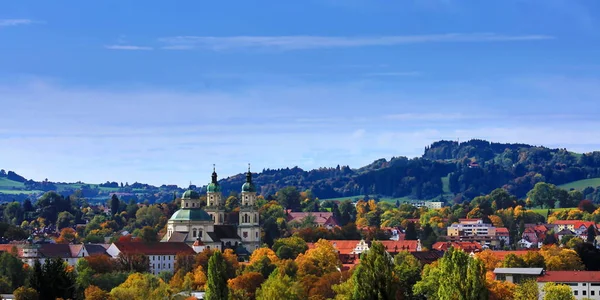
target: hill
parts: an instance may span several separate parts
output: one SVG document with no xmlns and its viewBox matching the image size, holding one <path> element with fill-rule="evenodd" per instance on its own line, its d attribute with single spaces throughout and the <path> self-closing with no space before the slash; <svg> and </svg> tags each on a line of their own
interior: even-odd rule
<svg viewBox="0 0 600 300">
<path fill-rule="evenodd" d="M 377 195 L 381 198 L 404 199 L 435 199 L 441 196 L 459 201 L 490 193 L 494 189 L 503 187 L 516 196 L 523 197 L 538 182 L 546 182 L 558 185 L 569 184 L 575 188 L 583 188 L 586 184 L 598 185 L 593 178 L 600 178 L 600 152 L 580 154 L 561 149 L 555 149 L 525 144 L 512 144 L 496 143 L 480 140 L 472 140 L 459 143 L 455 141 L 438 141 L 426 147 L 423 156 L 410 159 L 406 157 L 393 157 L 389 159 L 379 159 L 368 165 L 355 169 L 345 166 L 337 166 L 333 168 L 321 168 L 307 171 L 297 167 L 280 169 L 265 169 L 252 175 L 261 195 L 273 195 L 283 187 L 293 186 L 301 190 L 311 190 L 313 195 L 322 199 L 326 199 L 364 195 Z M 121 196 L 139 201 L 170 201 L 175 193 L 183 192 L 182 188 L 175 186 L 154 186 L 138 183 L 122 185 L 112 181 L 101 184 L 38 182 L 28 180 L 14 172 L 1 170 L 0 175 L 0 200 L 15 199 L 19 200 L 49 190 L 56 190 L 64 194 L 80 190 L 86 198 L 105 201 L 111 193 L 117 193 Z M 245 179 L 244 173 L 219 180 L 225 195 L 238 191 Z M 205 187 L 197 187 L 202 193 Z"/>
<path fill-rule="evenodd" d="M 577 190 L 582 191 L 587 188 L 591 187 L 592 188 L 600 187 L 600 178 L 589 178 L 591 179 L 587 179 L 579 180 L 564 184 L 560 185 L 559 187 L 563 189 L 569 190 L 573 189 Z"/>
</svg>

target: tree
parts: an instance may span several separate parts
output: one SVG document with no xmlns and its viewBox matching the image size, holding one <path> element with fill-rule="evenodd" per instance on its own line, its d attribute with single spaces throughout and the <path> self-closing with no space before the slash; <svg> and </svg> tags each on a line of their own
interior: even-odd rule
<svg viewBox="0 0 600 300">
<path fill-rule="evenodd" d="M 425 267 L 421 281 L 417 282 L 414 288 L 415 294 L 423 295 L 429 298 L 444 300 L 457 299 L 488 299 L 488 291 L 486 285 L 486 272 L 484 264 L 481 260 L 477 259 L 471 257 L 463 251 L 450 248 L 438 262 L 437 266 L 433 264 Z"/>
<path fill-rule="evenodd" d="M 395 299 L 397 291 L 397 283 L 394 276 L 394 266 L 392 258 L 387 252 L 382 244 L 378 242 L 374 242 L 371 246 L 369 250 L 361 254 L 361 258 L 360 263 L 353 274 L 352 278 L 354 287 L 352 299 L 360 300 L 377 299 L 381 300 L 386 299 Z"/>
<path fill-rule="evenodd" d="M 109 298 L 109 294 L 98 287 L 93 285 L 90 285 L 90 286 L 86 288 L 84 293 L 85 299 L 86 300 L 104 300 Z"/>
<path fill-rule="evenodd" d="M 143 242 L 157 242 L 158 240 L 157 232 L 151 227 L 149 226 L 144 226 L 140 231 L 139 236 Z"/>
<path fill-rule="evenodd" d="M 513 300 L 514 298 L 515 284 L 511 283 L 512 282 L 494 280 L 492 274 L 488 281 L 489 300 Z M 490 274 L 492 273 L 487 273 Z"/>
<path fill-rule="evenodd" d="M 407 251 L 400 251 L 394 258 L 394 274 L 396 277 L 398 284 L 399 282 L 400 291 L 403 295 L 403 299 L 414 299 L 413 290 L 414 285 L 420 280 L 422 268 L 420 262 L 412 255 Z"/>
<path fill-rule="evenodd" d="M 276 240 L 272 248 L 280 259 L 295 259 L 298 255 L 307 251 L 308 247 L 305 241 L 301 238 L 297 236 L 294 236 L 286 238 L 281 238 Z"/>
<path fill-rule="evenodd" d="M 228 300 L 227 273 L 227 266 L 223 256 L 220 251 L 216 251 L 209 260 L 208 269 L 208 278 L 205 299 L 210 300 Z"/>
<path fill-rule="evenodd" d="M 237 300 L 250 299 L 254 299 L 256 291 L 260 286 L 264 280 L 263 276 L 259 273 L 255 272 L 249 272 L 241 275 L 235 278 L 228 280 L 228 285 L 230 292 L 230 298 Z"/>
<path fill-rule="evenodd" d="M 131 273 L 123 283 L 111 290 L 110 295 L 115 299 L 119 300 L 123 299 L 132 300 L 165 299 L 170 297 L 171 293 L 169 286 L 160 279 L 151 274 Z"/>
<path fill-rule="evenodd" d="M 113 216 L 119 213 L 120 207 L 120 201 L 116 194 L 113 194 L 110 201 L 110 206 L 111 212 Z"/>
<path fill-rule="evenodd" d="M 94 254 L 83 258 L 88 264 L 91 269 L 97 274 L 108 273 L 115 271 L 117 268 L 116 263 L 113 259 L 106 255 L 98 254 Z"/>
<path fill-rule="evenodd" d="M 5 206 L 3 213 L 3 217 L 5 221 L 6 222 L 13 225 L 20 225 L 23 220 L 23 210 L 19 202 L 12 202 Z"/>
<path fill-rule="evenodd" d="M 544 258 L 546 265 L 547 270 L 552 271 L 570 270 L 571 271 L 580 270 L 584 270 L 585 268 L 578 254 L 574 250 L 561 248 L 554 245 L 540 250 L 540 253 Z"/>
<path fill-rule="evenodd" d="M 496 256 L 492 250 L 487 249 L 483 251 L 476 253 L 475 256 L 478 259 L 482 261 L 487 271 L 493 271 L 499 265 L 500 261 L 497 256 Z"/>
<path fill-rule="evenodd" d="M 77 232 L 73 229 L 69 227 L 61 229 L 59 237 L 56 239 L 56 243 L 63 244 L 68 244 L 73 243 L 77 241 Z"/>
<path fill-rule="evenodd" d="M 549 184 L 544 182 L 538 182 L 531 191 L 528 192 L 527 196 L 532 200 L 534 204 L 542 207 L 555 208 L 555 192 L 556 188 L 553 184 Z"/>
<path fill-rule="evenodd" d="M 581 200 L 578 205 L 578 209 L 583 212 L 587 212 L 591 214 L 596 210 L 596 206 L 594 204 L 591 200 Z"/>
<path fill-rule="evenodd" d="M 15 290 L 13 294 L 14 294 L 15 300 L 37 300 L 39 299 L 39 295 L 37 291 L 35 289 L 22 286 Z"/>
<path fill-rule="evenodd" d="M 407 225 L 405 233 L 405 239 L 408 240 L 416 240 L 418 239 L 416 230 L 414 222 L 409 222 Z"/>
<path fill-rule="evenodd" d="M 539 297 L 539 293 L 537 281 L 529 279 L 531 280 L 526 280 L 517 285 L 516 284 L 514 295 L 514 300 L 523 300 L 538 299 Z"/>
<path fill-rule="evenodd" d="M 525 262 L 523 258 L 512 253 L 508 254 L 508 256 L 507 254 L 502 262 L 502 267 L 505 268 L 523 268 L 527 267 Z"/>
<path fill-rule="evenodd" d="M 525 263 L 528 268 L 546 268 L 544 257 L 538 252 L 540 251 L 528 251 L 526 254 L 521 256 Z"/>
<path fill-rule="evenodd" d="M 587 236 L 586 241 L 589 243 L 594 243 L 594 242 L 596 238 L 596 231 L 594 227 L 594 225 L 590 225 L 587 230 Z"/>
<path fill-rule="evenodd" d="M 571 289 L 568 285 L 562 284 L 558 284 L 553 282 L 549 282 L 543 285 L 543 289 L 544 295 L 543 300 L 566 300 L 577 299 L 573 295 Z"/>
<path fill-rule="evenodd" d="M 131 253 L 125 253 L 121 252 L 117 257 L 117 264 L 120 270 L 128 272 L 138 272 L 140 273 L 149 272 L 149 266 L 150 264 L 148 256 L 143 254 Z"/>
<path fill-rule="evenodd" d="M 27 274 L 24 269 L 24 265 L 23 262 L 13 255 L 4 251 L 0 256 L 0 276 L 6 278 L 8 283 L 10 286 L 8 293 L 10 293 L 19 287 L 24 285 Z"/>
<path fill-rule="evenodd" d="M 53 300 L 57 298 L 65 298 L 63 299 L 73 298 L 75 291 L 75 278 L 72 271 L 68 271 L 66 263 L 61 258 L 55 258 L 51 259 L 47 259 L 42 267 L 37 261 L 34 267 L 34 272 L 32 280 L 29 281 L 32 288 L 36 289 L 40 296 L 40 300 Z"/>
<path fill-rule="evenodd" d="M 259 300 L 285 299 L 288 300 L 298 300 L 303 299 L 303 290 L 298 281 L 293 280 L 288 275 L 280 276 L 275 273 L 267 279 L 256 292 L 256 299 Z"/>
<path fill-rule="evenodd" d="M 330 242 L 323 239 L 320 239 L 315 245 L 313 249 L 308 250 L 305 254 L 300 254 L 295 260 L 298 267 L 298 276 L 303 277 L 309 275 L 320 277 L 328 273 L 336 271 L 341 265 L 337 251 Z"/>
<path fill-rule="evenodd" d="M 63 211 L 58 214 L 57 221 L 57 228 L 60 229 L 69 227 L 74 225 L 75 223 L 75 219 L 74 215 L 67 211 Z"/>
<path fill-rule="evenodd" d="M 300 207 L 300 194 L 296 188 L 292 186 L 288 186 L 279 190 L 276 195 L 277 201 L 282 206 L 286 209 L 290 209 L 293 211 L 297 211 Z"/>
</svg>

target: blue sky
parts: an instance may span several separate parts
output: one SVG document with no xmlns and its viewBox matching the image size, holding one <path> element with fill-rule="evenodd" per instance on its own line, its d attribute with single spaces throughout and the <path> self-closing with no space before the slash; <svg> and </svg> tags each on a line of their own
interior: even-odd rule
<svg viewBox="0 0 600 300">
<path fill-rule="evenodd" d="M 351 0 L 258 1 L 0 1 L 0 167 L 37 180 L 103 182 L 107 180 L 164 184 L 208 183 L 213 162 L 222 177 L 243 172 L 250 161 L 254 170 L 298 166 L 308 169 L 340 164 L 359 167 L 381 157 L 421 155 L 424 147 L 435 140 L 479 138 L 502 142 L 519 142 L 584 151 L 600 150 L 600 104 L 600 2 L 593 0 L 517 0 L 495 1 L 424 0 L 387 1 Z"/>
</svg>

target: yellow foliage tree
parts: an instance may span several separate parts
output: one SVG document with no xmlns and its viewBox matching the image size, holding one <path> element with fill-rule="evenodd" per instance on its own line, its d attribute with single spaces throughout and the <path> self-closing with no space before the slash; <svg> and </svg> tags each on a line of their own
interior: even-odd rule
<svg viewBox="0 0 600 300">
<path fill-rule="evenodd" d="M 314 249 L 310 249 L 304 254 L 300 254 L 295 260 L 298 267 L 298 276 L 303 277 L 309 275 L 313 275 L 317 277 L 321 277 L 324 274 L 336 271 L 341 265 L 337 251 L 333 246 L 333 245 L 326 240 L 320 239 L 315 245 Z"/>
<path fill-rule="evenodd" d="M 86 288 L 84 292 L 85 300 L 105 300 L 110 298 L 109 294 L 105 291 L 96 286 L 92 285 L 90 285 L 90 286 Z"/>
<path fill-rule="evenodd" d="M 488 249 L 481 252 L 475 254 L 475 258 L 482 260 L 485 266 L 487 271 L 492 271 L 498 266 L 500 262 L 499 258 L 495 255 L 494 256 L 494 252 Z"/>
<path fill-rule="evenodd" d="M 249 265 L 250 264 L 252 264 L 260 260 L 265 256 L 269 258 L 272 263 L 276 263 L 280 260 L 279 259 L 274 251 L 269 248 L 265 247 L 263 247 L 255 250 L 250 257 Z"/>
<path fill-rule="evenodd" d="M 584 270 L 584 266 L 578 254 L 574 250 L 557 247 L 556 245 L 552 245 L 552 246 L 544 248 L 539 252 L 544 258 L 547 270 L 552 271 L 565 271 Z"/>
</svg>

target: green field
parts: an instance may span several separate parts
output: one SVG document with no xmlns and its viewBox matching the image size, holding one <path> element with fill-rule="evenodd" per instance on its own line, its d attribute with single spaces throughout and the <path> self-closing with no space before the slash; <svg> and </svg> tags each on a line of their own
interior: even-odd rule
<svg viewBox="0 0 600 300">
<path fill-rule="evenodd" d="M 15 181 L 13 181 L 3 177 L 0 177 L 0 190 L 11 189 L 16 188 L 21 189 L 25 187 L 23 183 Z"/>
<path fill-rule="evenodd" d="M 592 187 L 594 188 L 600 186 L 600 178 L 593 178 L 589 179 L 586 179 L 572 182 L 565 184 L 559 186 L 560 188 L 568 190 L 573 189 L 580 190 L 580 191 L 586 188 L 587 187 Z"/>
<path fill-rule="evenodd" d="M 546 208 L 536 208 L 534 209 L 530 209 L 534 212 L 539 214 L 543 216 L 547 219 L 548 215 L 548 209 Z M 565 210 L 577 209 L 576 207 L 573 207 L 569 208 L 559 208 L 551 209 L 552 211 L 553 212 Z"/>
</svg>

